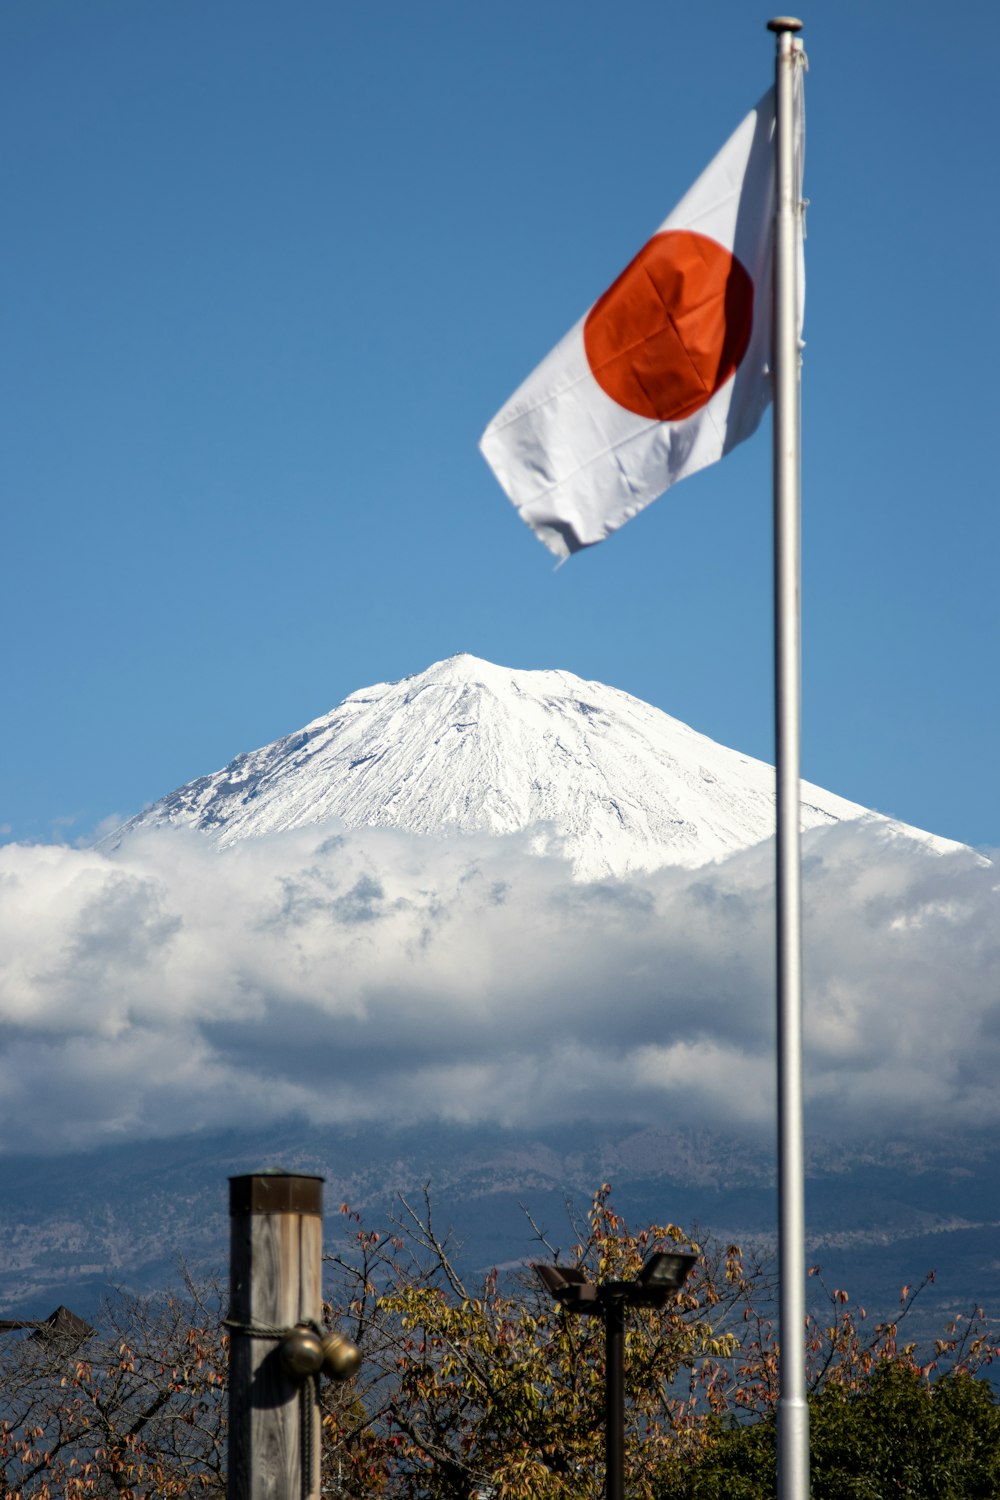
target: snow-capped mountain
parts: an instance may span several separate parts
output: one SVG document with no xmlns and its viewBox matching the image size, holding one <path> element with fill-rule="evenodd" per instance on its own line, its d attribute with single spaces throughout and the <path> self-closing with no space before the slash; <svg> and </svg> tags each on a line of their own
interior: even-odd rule
<svg viewBox="0 0 1000 1500">
<path fill-rule="evenodd" d="M 423 833 L 480 832 L 502 835 L 531 829 L 534 849 L 568 854 L 579 877 L 594 878 L 669 865 L 695 867 L 767 839 L 774 827 L 774 772 L 771 766 L 712 741 L 669 715 L 617 689 L 558 670 L 515 671 L 462 653 L 405 679 L 361 689 L 302 729 L 255 751 L 239 754 L 223 770 L 198 778 L 150 806 L 103 842 L 112 848 L 135 829 L 166 825 L 193 825 L 224 847 L 246 838 L 338 818 L 346 827 L 387 826 Z M 834 794 L 803 783 L 803 827 L 810 828 L 843 820 L 879 816 Z"/>
</svg>

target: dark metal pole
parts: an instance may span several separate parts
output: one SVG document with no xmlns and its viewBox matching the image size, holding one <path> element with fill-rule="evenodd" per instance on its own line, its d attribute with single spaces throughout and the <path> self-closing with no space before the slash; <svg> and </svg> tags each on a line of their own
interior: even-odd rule
<svg viewBox="0 0 1000 1500">
<path fill-rule="evenodd" d="M 624 1500 L 625 1444 L 624 1421 L 624 1299 L 622 1295 L 604 1295 L 606 1345 L 605 1398 L 606 1448 L 606 1500 Z"/>
</svg>

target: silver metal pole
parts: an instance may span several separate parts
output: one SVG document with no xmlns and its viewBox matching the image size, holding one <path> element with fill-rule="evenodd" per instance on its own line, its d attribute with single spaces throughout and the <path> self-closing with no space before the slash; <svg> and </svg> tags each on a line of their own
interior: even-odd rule
<svg viewBox="0 0 1000 1500">
<path fill-rule="evenodd" d="M 803 23 L 789 16 L 769 20 L 768 29 L 776 33 L 776 136 L 777 204 L 775 234 L 773 374 L 774 382 L 773 460 L 774 480 L 775 694 L 777 806 L 776 888 L 780 1344 L 780 1384 L 778 1414 L 778 1500 L 809 1500 L 809 1441 L 805 1378 L 805 1261 L 802 1036 L 800 802 L 801 634 L 800 575 L 800 399 L 797 294 L 799 214 L 793 140 L 795 36 Z"/>
</svg>

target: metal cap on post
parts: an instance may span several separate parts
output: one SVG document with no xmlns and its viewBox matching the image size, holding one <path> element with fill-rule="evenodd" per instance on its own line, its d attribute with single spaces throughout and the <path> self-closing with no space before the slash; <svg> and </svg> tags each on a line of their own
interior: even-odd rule
<svg viewBox="0 0 1000 1500">
<path fill-rule="evenodd" d="M 267 1168 L 258 1172 L 230 1178 L 231 1270 L 229 1324 L 232 1331 L 230 1362 L 229 1500 L 301 1500 L 320 1500 L 320 1422 L 314 1374 L 282 1348 L 291 1329 L 304 1344 L 303 1333 L 320 1346 L 322 1229 L 322 1178 Z"/>
</svg>

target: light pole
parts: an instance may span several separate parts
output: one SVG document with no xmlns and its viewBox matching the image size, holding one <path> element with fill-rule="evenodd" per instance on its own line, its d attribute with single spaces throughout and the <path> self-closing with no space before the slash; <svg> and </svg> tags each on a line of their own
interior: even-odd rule
<svg viewBox="0 0 1000 1500">
<path fill-rule="evenodd" d="M 680 1290 L 697 1259 L 697 1255 L 681 1252 L 654 1252 L 645 1263 L 634 1281 L 588 1282 L 582 1268 L 567 1268 L 547 1263 L 533 1263 L 532 1267 L 548 1291 L 568 1312 L 603 1317 L 606 1343 L 605 1368 L 605 1432 L 606 1500 L 624 1500 L 625 1423 L 624 1418 L 624 1338 L 626 1306 L 661 1307 Z"/>
</svg>

